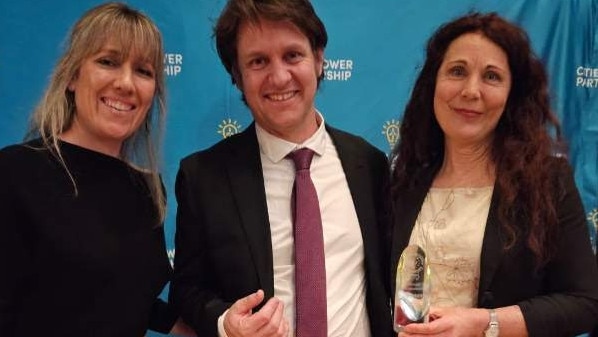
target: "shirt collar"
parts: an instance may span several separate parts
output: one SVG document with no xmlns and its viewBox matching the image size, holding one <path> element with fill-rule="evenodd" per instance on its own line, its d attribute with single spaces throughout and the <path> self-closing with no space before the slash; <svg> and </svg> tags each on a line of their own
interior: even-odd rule
<svg viewBox="0 0 598 337">
<path fill-rule="evenodd" d="M 265 155 L 270 160 L 275 163 L 277 163 L 286 157 L 291 152 L 301 148 L 308 148 L 314 151 L 317 155 L 321 156 L 325 150 L 325 145 L 326 135 L 324 118 L 320 112 L 316 110 L 317 118 L 319 122 L 318 128 L 314 134 L 302 143 L 298 144 L 284 140 L 269 133 L 256 123 L 255 126 L 257 138 L 260 148 L 261 153 Z"/>
</svg>

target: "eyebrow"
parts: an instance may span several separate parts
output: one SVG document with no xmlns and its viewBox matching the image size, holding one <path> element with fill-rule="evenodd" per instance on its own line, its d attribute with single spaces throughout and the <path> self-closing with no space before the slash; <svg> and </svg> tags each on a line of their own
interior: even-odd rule
<svg viewBox="0 0 598 337">
<path fill-rule="evenodd" d="M 143 53 L 137 52 L 136 54 L 133 50 L 129 50 L 126 54 L 121 48 L 110 46 L 106 47 L 100 49 L 95 55 L 106 53 L 112 56 L 121 57 L 129 57 L 134 56 L 135 61 L 141 63 L 146 63 L 153 66 L 153 61 L 151 57 L 149 57 L 149 53 Z"/>
<path fill-rule="evenodd" d="M 494 63 L 490 63 L 485 65 L 484 69 L 494 69 L 505 72 L 508 71 L 508 70 Z M 446 63 L 447 65 L 456 64 L 468 65 L 469 63 L 464 59 L 454 59 L 456 60 L 452 60 L 446 61 Z"/>
<path fill-rule="evenodd" d="M 123 52 L 117 48 L 113 47 L 103 47 L 99 49 L 95 54 L 106 54 L 115 55 L 119 56 L 123 54 Z"/>
</svg>

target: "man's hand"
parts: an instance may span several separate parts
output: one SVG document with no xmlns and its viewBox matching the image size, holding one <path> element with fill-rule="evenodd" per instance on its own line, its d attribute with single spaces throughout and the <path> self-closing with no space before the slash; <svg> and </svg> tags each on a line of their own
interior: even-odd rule
<svg viewBox="0 0 598 337">
<path fill-rule="evenodd" d="M 223 325 L 228 337 L 247 337 L 251 336 L 260 337 L 287 337 L 289 333 L 289 324 L 284 318 L 284 305 L 278 298 L 272 298 L 258 311 L 254 313 L 252 310 L 264 300 L 264 293 L 261 289 L 256 292 L 240 299 L 233 304 L 225 315 Z"/>
</svg>

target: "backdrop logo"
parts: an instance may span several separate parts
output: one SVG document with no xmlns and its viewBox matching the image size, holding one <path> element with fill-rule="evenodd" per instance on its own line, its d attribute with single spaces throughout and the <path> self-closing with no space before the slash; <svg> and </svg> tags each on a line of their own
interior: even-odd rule
<svg viewBox="0 0 598 337">
<path fill-rule="evenodd" d="M 576 87 L 594 88 L 598 88 L 598 68 L 585 67 L 580 66 L 576 68 Z"/>
<path fill-rule="evenodd" d="M 240 132 L 241 130 L 241 126 L 237 121 L 231 120 L 230 118 L 224 120 L 219 124 L 217 133 L 221 134 L 222 138 L 227 138 L 231 136 Z"/>
<path fill-rule="evenodd" d="M 400 122 L 393 119 L 392 120 L 386 121 L 383 127 L 382 133 L 385 137 L 391 149 L 393 149 L 400 137 Z"/>
<path fill-rule="evenodd" d="M 353 60 L 349 59 L 325 59 L 323 65 L 324 75 L 325 81 L 347 81 L 351 78 L 353 67 Z"/>
<path fill-rule="evenodd" d="M 589 238 L 591 238 L 592 246 L 594 250 L 595 254 L 596 252 L 597 246 L 596 237 L 596 233 L 598 230 L 598 208 L 597 208 L 592 210 L 592 211 L 588 213 L 588 219 L 593 227 L 594 231 L 589 233 L 594 234 Z"/>
<path fill-rule="evenodd" d="M 167 76 L 176 76 L 182 71 L 183 61 L 183 55 L 176 53 L 166 53 L 164 56 L 164 71 Z"/>
<path fill-rule="evenodd" d="M 174 266 L 175 251 L 174 247 L 173 249 L 167 249 L 167 256 L 170 262 L 171 266 Z"/>
</svg>

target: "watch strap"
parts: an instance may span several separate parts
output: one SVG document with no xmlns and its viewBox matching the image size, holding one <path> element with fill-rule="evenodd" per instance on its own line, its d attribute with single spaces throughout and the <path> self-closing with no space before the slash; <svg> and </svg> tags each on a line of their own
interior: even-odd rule
<svg viewBox="0 0 598 337">
<path fill-rule="evenodd" d="M 495 309 L 488 309 L 489 315 L 489 321 L 488 326 L 484 332 L 484 336 L 487 337 L 498 337 L 499 335 L 499 328 L 498 317 L 496 312 Z"/>
</svg>

